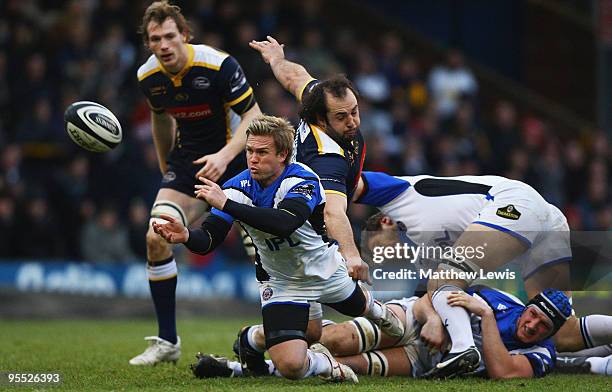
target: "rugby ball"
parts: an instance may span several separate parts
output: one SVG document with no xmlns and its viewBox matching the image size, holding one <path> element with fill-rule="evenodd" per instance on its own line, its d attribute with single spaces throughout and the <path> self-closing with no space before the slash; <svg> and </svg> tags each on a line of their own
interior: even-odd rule
<svg viewBox="0 0 612 392">
<path fill-rule="evenodd" d="M 83 101 L 72 103 L 65 111 L 64 116 L 66 130 L 70 138 L 79 146 L 89 151 L 96 152 L 106 152 L 116 147 L 122 141 L 122 131 L 120 123 L 114 114 L 107 108 L 95 102 Z"/>
</svg>

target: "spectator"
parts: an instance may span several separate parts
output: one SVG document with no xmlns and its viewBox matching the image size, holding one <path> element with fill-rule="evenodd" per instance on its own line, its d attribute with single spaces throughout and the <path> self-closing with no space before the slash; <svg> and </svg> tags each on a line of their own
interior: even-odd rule
<svg viewBox="0 0 612 392">
<path fill-rule="evenodd" d="M 130 247 L 129 240 L 128 231 L 119 220 L 117 212 L 115 207 L 111 205 L 104 205 L 93 220 L 88 221 L 84 226 L 81 235 L 81 250 L 83 257 L 86 261 L 99 262 L 107 262 L 111 263 L 132 261 L 137 260 Z"/>
</svg>

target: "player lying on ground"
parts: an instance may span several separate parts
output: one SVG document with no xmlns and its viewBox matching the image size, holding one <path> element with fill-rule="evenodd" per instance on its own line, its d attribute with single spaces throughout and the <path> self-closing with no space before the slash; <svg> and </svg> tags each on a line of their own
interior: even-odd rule
<svg viewBox="0 0 612 392">
<path fill-rule="evenodd" d="M 428 287 L 434 307 L 445 322 L 453 346 L 444 362 L 447 366 L 444 373 L 463 372 L 478 365 L 479 356 L 473 347 L 475 343 L 469 328 L 469 316 L 464 309 L 449 306 L 446 297 L 453 291 L 461 290 L 471 282 L 466 273 L 492 271 L 511 261 L 518 261 L 529 298 L 549 286 L 566 291 L 569 286 L 569 263 L 571 256 L 569 230 L 565 217 L 556 207 L 548 203 L 532 188 L 524 183 L 496 176 L 470 176 L 448 177 L 417 176 L 395 177 L 383 173 L 363 172 L 356 195 L 356 202 L 376 206 L 381 212 L 367 220 L 367 250 L 406 242 L 425 246 L 436 245 L 438 240 L 457 249 L 473 248 L 487 244 L 483 257 L 469 258 L 466 253 L 463 260 L 450 258 L 442 261 L 437 270 L 465 274 L 466 279 L 430 279 Z M 573 315 L 554 338 L 558 351 L 573 351 L 602 346 L 582 353 L 588 356 L 605 356 L 611 354 L 606 344 L 612 343 L 612 317 L 603 315 L 590 315 L 578 319 Z M 457 367 L 459 358 L 465 364 L 472 364 L 465 368 Z"/>
<path fill-rule="evenodd" d="M 256 277 L 260 284 L 263 323 L 265 327 L 265 345 L 276 368 L 283 377 L 298 379 L 318 374 L 330 380 L 357 382 L 357 378 L 349 368 L 336 362 L 324 348 L 309 350 L 305 335 L 309 316 L 309 300 L 322 302 L 344 314 L 354 316 L 363 315 L 393 336 L 403 336 L 403 324 L 385 305 L 373 300 L 372 296 L 348 276 L 346 265 L 335 244 L 326 242 L 322 215 L 325 199 L 318 177 L 305 165 L 290 162 L 293 145 L 294 130 L 286 120 L 270 116 L 261 116 L 248 126 L 246 148 L 248 169 L 226 182 L 222 189 L 212 181 L 202 178 L 204 185 L 196 185 L 195 195 L 205 200 L 214 208 L 199 229 L 188 229 L 179 221 L 169 216 L 162 217 L 170 222 L 163 224 L 153 223 L 153 230 L 170 243 L 183 243 L 192 251 L 202 254 L 210 252 L 224 240 L 234 220 L 238 220 L 252 238 L 257 250 Z"/>
<path fill-rule="evenodd" d="M 209 207 L 193 196 L 193 188 L 200 176 L 222 183 L 246 168 L 243 153 L 246 137 L 245 130 L 250 121 L 261 113 L 252 90 L 239 63 L 229 54 L 206 45 L 191 45 L 191 29 L 179 8 L 162 0 L 151 4 L 145 12 L 140 28 L 145 46 L 153 53 L 138 70 L 138 81 L 151 109 L 151 128 L 161 172 L 163 176 L 151 213 L 151 219 L 161 223 L 160 214 L 169 215 L 187 225 L 199 219 Z M 180 356 L 180 340 L 176 330 L 175 297 L 178 270 L 171 246 L 149 228 L 146 235 L 147 257 L 147 274 L 158 323 L 158 336 L 144 338 L 152 343 L 144 352 L 128 361 L 132 365 L 154 365 L 160 362 L 177 361 Z M 229 138 L 228 127 L 230 123 L 234 135 Z M 246 247 L 248 253 L 252 247 Z"/>
<path fill-rule="evenodd" d="M 543 377 L 554 367 L 555 351 L 551 338 L 559 329 L 571 313 L 571 304 L 562 291 L 548 289 L 537 295 L 525 305 L 513 296 L 498 290 L 480 286 L 463 291 L 450 293 L 447 300 L 450 307 L 461 307 L 471 314 L 471 332 L 485 361 L 474 372 L 495 379 L 523 377 Z M 324 327 L 321 341 L 333 354 L 338 362 L 348 365 L 357 373 L 366 375 L 427 377 L 440 375 L 435 370 L 441 361 L 443 352 L 447 349 L 447 336 L 441 319 L 431 306 L 429 299 L 425 296 L 391 301 L 386 303 L 404 323 L 405 333 L 400 339 L 389 336 L 368 320 L 361 317 L 339 324 L 332 324 Z M 199 362 L 192 369 L 199 377 L 236 376 L 244 374 L 239 362 L 234 362 L 221 358 L 199 355 Z M 268 360 L 269 374 L 275 374 L 274 365 Z M 256 336 L 259 341 L 263 336 Z"/>
</svg>

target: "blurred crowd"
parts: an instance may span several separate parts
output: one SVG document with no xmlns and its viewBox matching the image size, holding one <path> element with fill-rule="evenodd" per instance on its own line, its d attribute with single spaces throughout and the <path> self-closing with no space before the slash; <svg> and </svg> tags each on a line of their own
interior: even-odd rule
<svg viewBox="0 0 612 392">
<path fill-rule="evenodd" d="M 136 31 L 148 1 L 106 0 L 7 0 L 0 3 L 0 258 L 94 260 L 116 262 L 145 259 L 145 238 L 149 209 L 161 178 L 150 133 L 149 112 L 136 82 L 136 70 L 149 55 Z M 399 34 L 390 30 L 364 34 L 362 20 L 342 19 L 325 10 L 325 1 L 269 1 L 201 0 L 179 3 L 194 27 L 194 43 L 206 43 L 230 52 L 242 65 L 264 112 L 289 118 L 296 125 L 297 103 L 283 91 L 257 53 L 248 47 L 248 41 L 272 35 L 285 45 L 287 57 L 303 64 L 316 77 L 323 78 L 337 72 L 346 73 L 360 91 L 361 128 L 368 143 L 366 169 L 405 175 L 428 174 L 447 176 L 466 174 L 497 174 L 527 182 L 565 213 L 573 230 L 609 230 L 612 226 L 612 208 L 610 204 L 610 146 L 606 133 L 592 129 L 564 137 L 544 119 L 518 111 L 516 104 L 501 97 L 494 102 L 481 102 L 477 75 L 470 69 L 459 49 L 451 48 L 439 62 L 425 64 Z M 70 103 L 80 100 L 96 101 L 110 108 L 121 121 L 125 140 L 113 151 L 103 154 L 89 154 L 71 143 L 64 130 L 63 111 Z M 351 209 L 357 225 L 370 211 L 356 205 Z"/>
</svg>

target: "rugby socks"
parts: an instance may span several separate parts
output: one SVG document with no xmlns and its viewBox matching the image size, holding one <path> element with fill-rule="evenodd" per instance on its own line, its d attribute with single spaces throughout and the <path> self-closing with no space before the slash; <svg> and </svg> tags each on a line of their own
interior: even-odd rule
<svg viewBox="0 0 612 392">
<path fill-rule="evenodd" d="M 380 302 L 374 300 L 372 293 L 363 289 L 364 294 L 367 298 L 367 308 L 366 312 L 364 312 L 363 316 L 370 319 L 376 320 L 380 320 L 383 316 L 383 308 Z"/>
<path fill-rule="evenodd" d="M 308 368 L 302 378 L 319 375 L 323 376 L 327 376 L 331 375 L 332 370 L 332 366 L 330 360 L 325 354 L 319 353 L 314 352 L 309 349 L 307 353 L 309 364 Z"/>
<path fill-rule="evenodd" d="M 592 357 L 585 360 L 591 364 L 591 373 L 603 375 L 610 376 L 612 375 L 612 356 L 606 357 Z"/>
<path fill-rule="evenodd" d="M 156 262 L 148 262 L 147 267 L 147 272 L 151 294 L 154 303 L 158 324 L 158 336 L 163 339 L 173 344 L 177 343 L 176 321 L 175 308 L 175 298 L 177 282 L 177 265 L 173 257 L 168 258 L 168 259 Z"/>
<path fill-rule="evenodd" d="M 265 340 L 263 346 L 257 343 L 256 335 L 261 332 L 263 335 L 263 325 L 255 325 L 250 327 L 247 333 L 247 342 L 250 348 L 257 352 L 262 353 L 266 352 L 265 344 Z"/>
<path fill-rule="evenodd" d="M 599 346 L 585 349 L 574 352 L 568 352 L 560 353 L 560 355 L 571 357 L 606 357 L 612 355 L 612 343 L 607 345 Z"/>
<path fill-rule="evenodd" d="M 612 344 L 612 316 L 600 315 L 589 315 L 580 318 L 580 331 L 586 347 L 589 348 Z"/>
<path fill-rule="evenodd" d="M 452 342 L 450 353 L 457 353 L 462 352 L 475 345 L 472 333 L 470 318 L 466 310 L 462 307 L 457 306 L 455 307 L 448 305 L 447 301 L 448 295 L 452 292 L 465 291 L 458 287 L 453 285 L 443 285 L 433 292 L 432 299 L 432 303 L 434 308 L 441 318 L 447 330 Z"/>
</svg>

